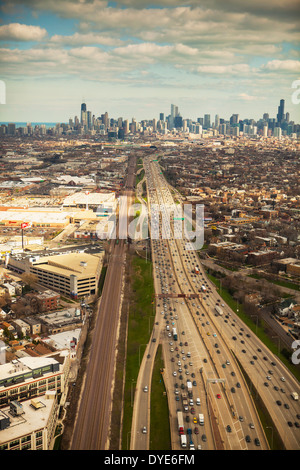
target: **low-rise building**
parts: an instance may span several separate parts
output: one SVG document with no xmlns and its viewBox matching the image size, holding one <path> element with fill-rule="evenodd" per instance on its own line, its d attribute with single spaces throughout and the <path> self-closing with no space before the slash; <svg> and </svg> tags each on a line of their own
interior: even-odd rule
<svg viewBox="0 0 300 470">
<path fill-rule="evenodd" d="M 4 407 L 0 411 L 0 450 L 51 450 L 53 445 L 53 440 L 57 422 L 59 408 L 57 400 L 57 393 L 54 391 L 48 391 L 34 399 L 29 399 L 22 402 L 12 401 L 9 406 Z"/>
<path fill-rule="evenodd" d="M 66 395 L 70 368 L 70 357 L 69 350 L 63 350 L 58 352 L 54 352 L 45 356 L 37 357 L 21 357 L 12 361 L 0 365 L 0 408 L 7 406 L 13 401 L 22 401 L 38 397 L 50 390 L 57 392 L 58 396 L 61 396 L 61 401 L 64 401 Z"/>
</svg>

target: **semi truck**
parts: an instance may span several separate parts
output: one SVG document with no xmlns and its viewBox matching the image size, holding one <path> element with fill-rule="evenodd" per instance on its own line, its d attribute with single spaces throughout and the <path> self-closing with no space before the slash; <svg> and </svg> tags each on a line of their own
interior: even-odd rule
<svg viewBox="0 0 300 470">
<path fill-rule="evenodd" d="M 183 415 L 184 414 L 180 411 L 177 412 L 178 425 L 178 429 L 179 435 L 182 435 L 184 432 L 184 428 Z"/>
<path fill-rule="evenodd" d="M 223 311 L 222 308 L 217 305 L 216 307 L 215 305 L 215 310 L 217 314 L 221 316 L 223 315 Z"/>
<path fill-rule="evenodd" d="M 188 380 L 187 383 L 188 394 L 190 398 L 193 396 L 192 385 L 191 381 Z"/>
<path fill-rule="evenodd" d="M 173 335 L 173 339 L 176 341 L 178 337 L 177 335 L 177 331 L 176 328 L 173 328 L 172 331 Z"/>
</svg>

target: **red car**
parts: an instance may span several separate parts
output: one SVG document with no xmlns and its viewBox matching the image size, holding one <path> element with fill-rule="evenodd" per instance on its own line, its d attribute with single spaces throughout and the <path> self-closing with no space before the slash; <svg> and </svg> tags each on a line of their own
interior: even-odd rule
<svg viewBox="0 0 300 470">
<path fill-rule="evenodd" d="M 221 396 L 222 395 L 218 394 L 216 395 L 219 400 L 221 397 Z"/>
</svg>

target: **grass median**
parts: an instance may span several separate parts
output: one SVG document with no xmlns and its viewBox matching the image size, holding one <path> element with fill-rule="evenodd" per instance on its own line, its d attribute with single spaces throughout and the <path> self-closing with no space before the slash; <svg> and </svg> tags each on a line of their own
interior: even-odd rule
<svg viewBox="0 0 300 470">
<path fill-rule="evenodd" d="M 140 366 L 146 346 L 150 338 L 153 326 L 155 314 L 155 304 L 154 289 L 152 273 L 152 263 L 135 255 L 130 258 L 127 289 L 130 298 L 129 307 L 127 345 L 126 364 L 126 373 L 124 393 L 123 423 L 122 434 L 122 450 L 130 449 L 131 427 L 135 388 Z M 153 380 L 151 390 L 151 407 L 150 446 L 157 449 L 168 449 L 169 441 L 165 444 L 169 425 L 167 403 L 167 398 L 164 394 L 164 386 L 160 372 L 162 366 L 161 351 L 156 356 L 153 376 Z M 162 445 L 164 447 L 156 447 Z"/>
</svg>

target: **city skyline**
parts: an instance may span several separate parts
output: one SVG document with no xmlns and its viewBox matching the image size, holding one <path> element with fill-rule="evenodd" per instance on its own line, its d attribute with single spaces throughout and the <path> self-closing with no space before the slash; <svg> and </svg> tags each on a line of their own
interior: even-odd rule
<svg viewBox="0 0 300 470">
<path fill-rule="evenodd" d="M 30 0 L 24 5 L 17 0 L 4 0 L 1 5 L 2 21 L 0 28 L 2 74 L 1 79 L 6 85 L 6 103 L 0 106 L 0 121 L 67 122 L 70 116 L 78 115 L 77 102 L 87 102 L 97 115 L 106 111 L 113 116 L 134 117 L 138 120 L 156 118 L 161 112 L 168 114 L 171 103 L 176 103 L 182 115 L 195 120 L 204 114 L 219 115 L 228 120 L 233 113 L 238 113 L 242 119 L 252 118 L 258 120 L 265 112 L 276 118 L 279 98 L 284 99 L 291 120 L 298 122 L 299 106 L 292 101 L 293 83 L 300 76 L 299 43 L 297 28 L 298 1 L 289 0 L 283 4 L 269 0 L 262 5 L 257 1 L 246 1 L 241 4 L 236 0 L 228 2 L 202 0 L 201 5 L 194 0 L 164 0 L 157 2 L 126 0 L 112 2 L 103 0 L 77 1 L 63 0 L 57 5 L 50 1 Z"/>
<path fill-rule="evenodd" d="M 277 107 L 277 111 L 272 114 L 265 112 L 256 119 L 250 116 L 244 118 L 238 113 L 232 113 L 230 116 L 227 112 L 228 117 L 225 117 L 217 113 L 214 115 L 207 113 L 199 114 L 195 119 L 188 116 L 182 116 L 178 106 L 174 104 L 169 104 L 169 112 L 158 112 L 156 116 L 142 118 L 138 120 L 134 117 L 115 115 L 110 115 L 107 111 L 103 112 L 103 110 L 98 112 L 89 108 L 86 103 L 81 103 L 77 113 L 64 121 L 52 121 L 52 122 L 43 120 L 37 121 L 31 121 L 27 119 L 23 121 L 0 121 L 0 124 L 4 124 L 6 125 L 10 123 L 15 124 L 33 124 L 37 125 L 48 124 L 54 125 L 59 124 L 70 124 L 70 121 L 78 120 L 78 124 L 83 124 L 83 121 L 87 120 L 89 114 L 89 123 L 92 124 L 91 119 L 97 120 L 106 116 L 108 123 L 111 119 L 118 122 L 121 119 L 124 124 L 124 121 L 132 122 L 133 120 L 139 122 L 150 122 L 154 120 L 157 122 L 160 120 L 166 122 L 173 121 L 175 124 L 175 118 L 181 118 L 181 124 L 184 120 L 188 121 L 201 123 L 206 128 L 211 126 L 215 127 L 219 126 L 221 121 L 232 124 L 237 124 L 240 122 L 249 121 L 253 121 L 256 123 L 262 120 L 271 123 L 279 128 L 284 121 L 291 122 L 296 126 L 299 126 L 298 121 L 294 121 L 290 118 L 290 114 L 289 110 L 286 110 L 286 104 L 284 99 L 280 99 L 280 103 Z M 83 112 L 85 113 L 85 117 L 83 119 Z M 175 125 L 174 127 L 183 127 L 181 126 Z"/>
</svg>

